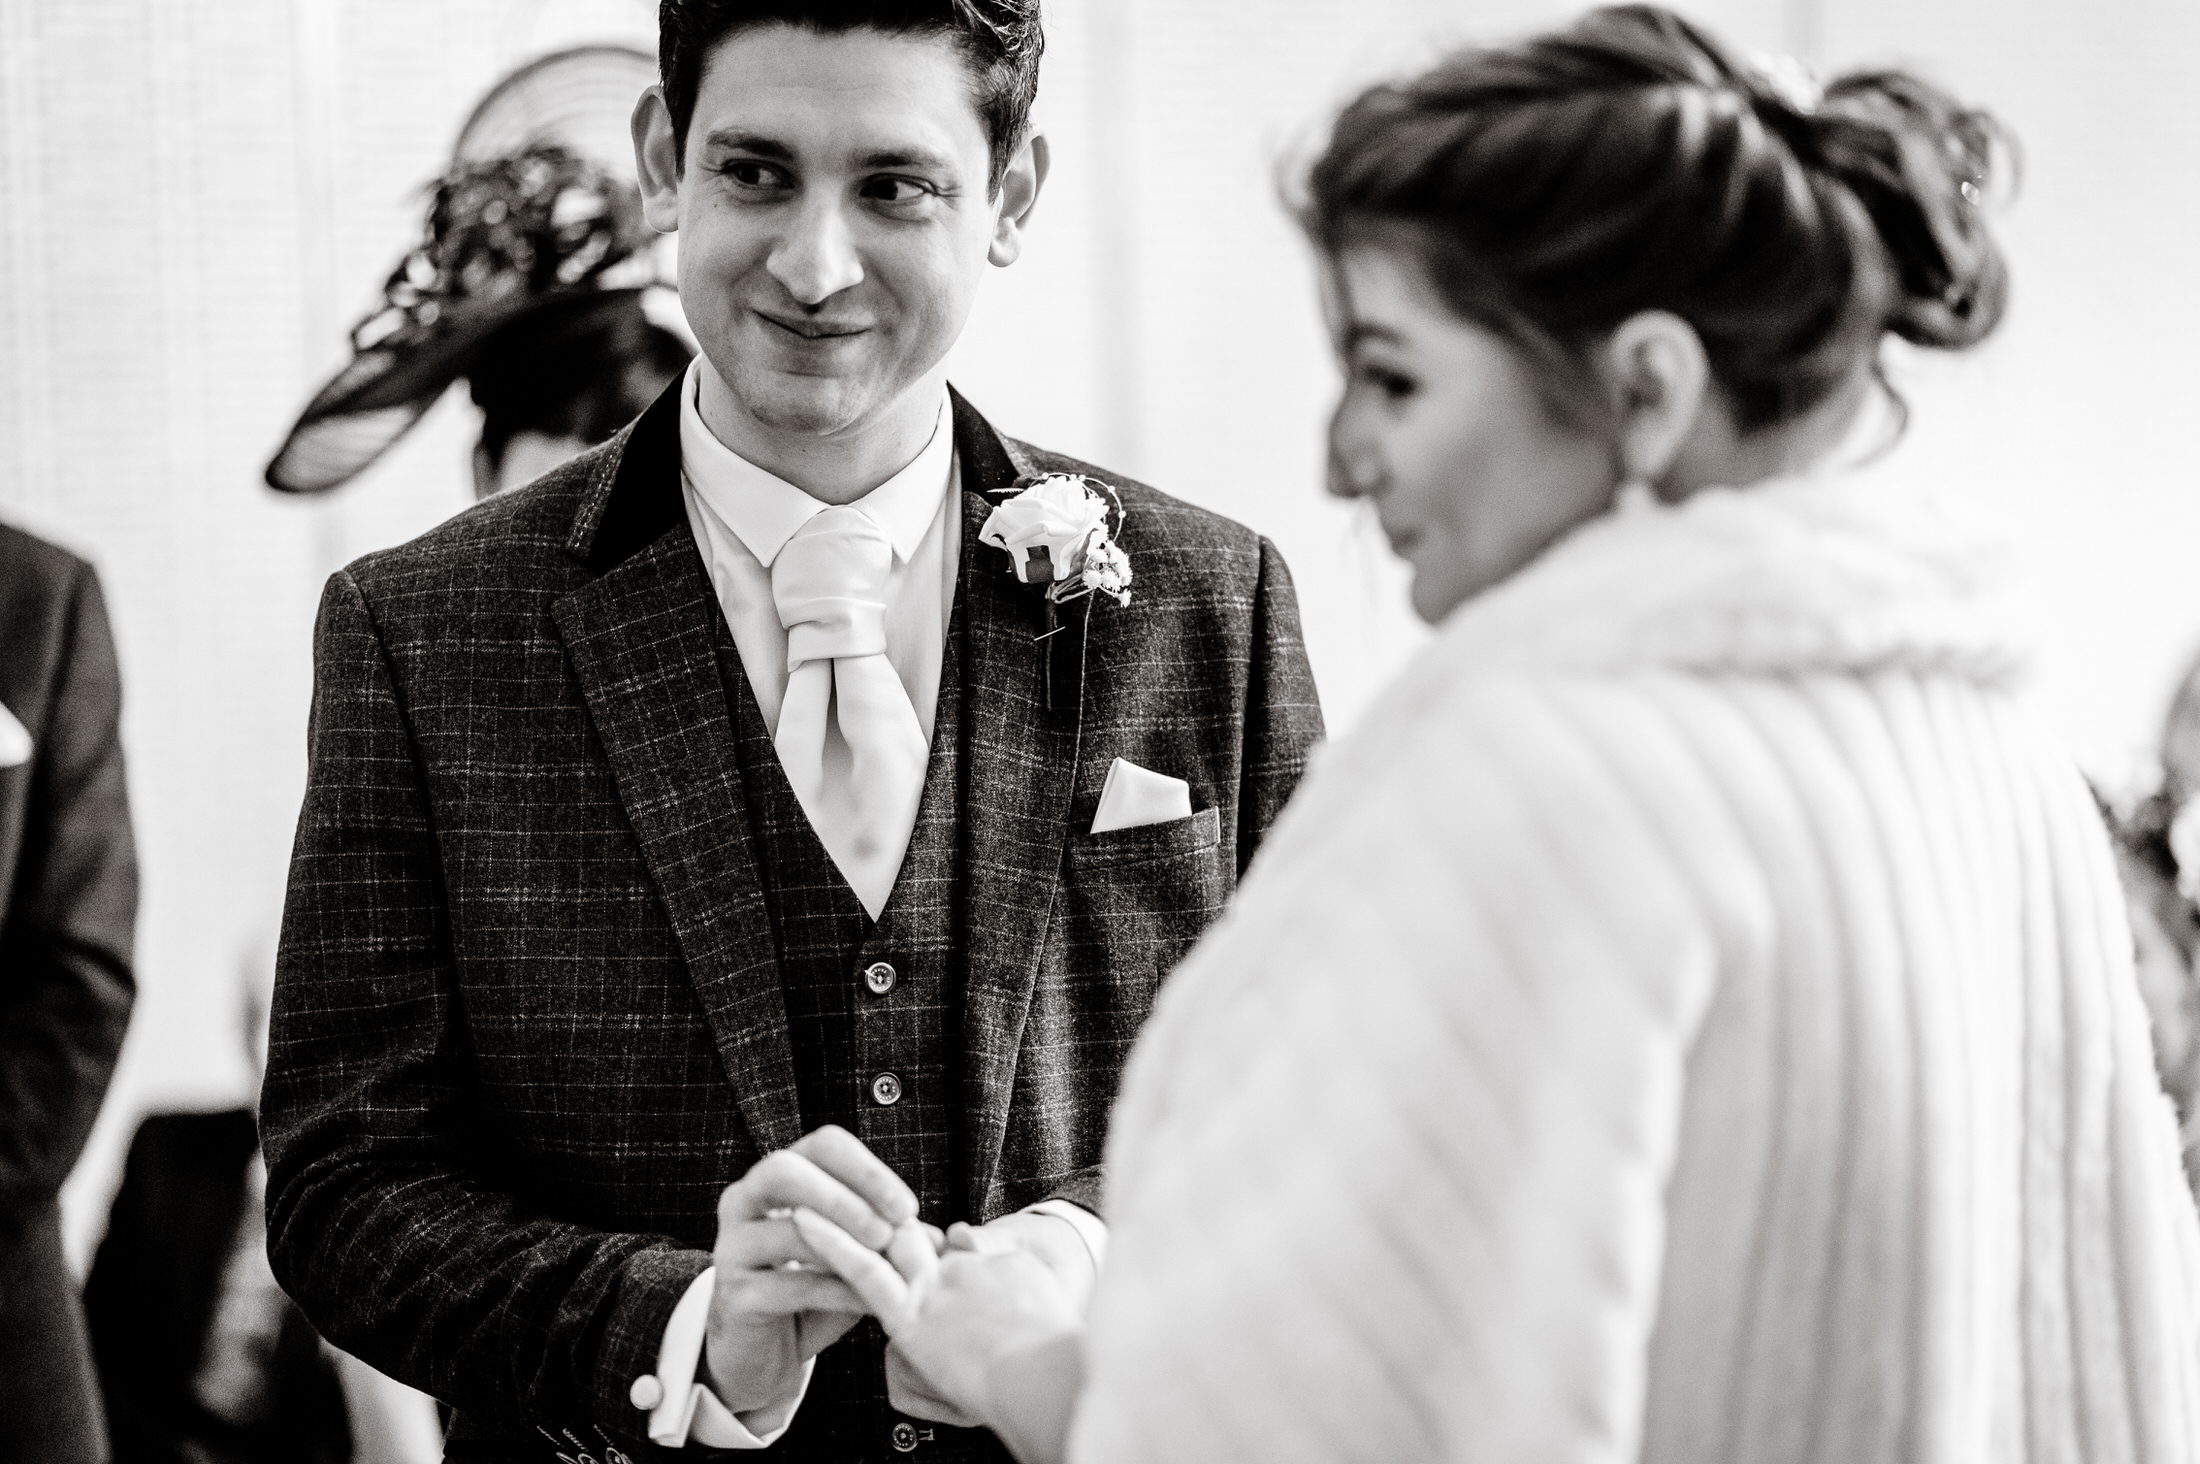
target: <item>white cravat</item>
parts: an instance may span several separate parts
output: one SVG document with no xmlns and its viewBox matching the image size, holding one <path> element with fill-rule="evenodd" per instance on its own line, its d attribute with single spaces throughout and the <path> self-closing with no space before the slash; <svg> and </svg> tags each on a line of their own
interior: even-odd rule
<svg viewBox="0 0 2200 1464">
<path fill-rule="evenodd" d="M 829 507 L 811 517 L 784 546 L 772 564 L 772 591 L 781 622 L 787 631 L 789 679 L 774 742 L 783 769 L 819 838 L 870 915 L 876 920 L 891 893 L 915 824 L 929 748 L 907 692 L 885 655 L 885 586 L 895 552 L 886 532 L 858 507 Z"/>
<path fill-rule="evenodd" d="M 816 750 L 816 800 L 808 793 L 785 723 L 790 697 L 809 709 L 790 673 L 791 638 L 775 595 L 776 564 L 800 532 L 831 507 L 733 453 L 717 440 L 699 414 L 699 390 L 705 359 L 698 357 L 682 387 L 681 434 L 684 497 L 688 516 L 761 712 L 813 827 L 874 918 L 882 908 L 914 827 L 915 805 L 905 790 L 887 800 L 902 815 L 865 823 L 876 846 L 868 859 L 843 859 L 851 843 L 836 844 L 834 810 L 855 811 L 853 746 L 837 735 L 800 744 Z M 935 436 L 914 460 L 877 489 L 836 513 L 858 512 L 882 532 L 893 550 L 881 597 L 885 663 L 898 681 L 927 748 L 931 737 L 959 557 L 962 524 L 951 420 L 943 391 Z M 839 717 L 825 717 L 826 732 L 838 732 Z M 830 666 L 795 670 L 831 676 Z"/>
</svg>

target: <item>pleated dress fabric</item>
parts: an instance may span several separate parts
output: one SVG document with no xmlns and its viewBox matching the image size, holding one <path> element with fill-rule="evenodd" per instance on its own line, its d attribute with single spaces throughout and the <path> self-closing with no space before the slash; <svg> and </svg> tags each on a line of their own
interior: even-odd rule
<svg viewBox="0 0 2200 1464">
<path fill-rule="evenodd" d="M 1096 1302 L 1072 1455 L 1080 1463 L 1291 1461 L 1728 1464 L 2175 1464 L 2200 1458 L 2200 1237 L 2150 1053 L 2115 869 L 2082 777 L 2030 711 L 1998 555 L 1901 490 L 1853 477 L 1709 492 L 1676 507 L 1630 500 L 1456 613 L 1348 740 L 1323 751 L 1226 918 L 1166 988 L 1127 1076 L 1109 1147 L 1110 1268 Z"/>
</svg>

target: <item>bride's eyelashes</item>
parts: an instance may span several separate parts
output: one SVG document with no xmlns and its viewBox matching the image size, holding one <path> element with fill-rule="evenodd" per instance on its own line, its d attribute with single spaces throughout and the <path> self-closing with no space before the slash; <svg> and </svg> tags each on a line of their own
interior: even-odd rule
<svg viewBox="0 0 2200 1464">
<path fill-rule="evenodd" d="M 1371 362 L 1362 362 L 1355 364 L 1353 374 L 1356 380 L 1391 401 L 1402 401 L 1412 396 L 1419 388 L 1419 380 L 1403 372 Z"/>
</svg>

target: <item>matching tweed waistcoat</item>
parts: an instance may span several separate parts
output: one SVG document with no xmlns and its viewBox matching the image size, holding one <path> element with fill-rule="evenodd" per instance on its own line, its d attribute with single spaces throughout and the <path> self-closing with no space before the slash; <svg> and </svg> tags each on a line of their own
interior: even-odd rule
<svg viewBox="0 0 2200 1464">
<path fill-rule="evenodd" d="M 737 757 L 778 954 L 804 1132 L 830 1122 L 850 1130 L 912 1187 L 923 1219 L 941 1227 L 969 1216 L 961 1146 L 962 1076 L 955 1058 L 961 1032 L 964 910 L 961 825 L 963 766 L 962 608 L 959 594 L 946 643 L 927 777 L 907 855 L 888 903 L 874 925 L 815 833 L 788 781 L 728 632 L 721 630 L 720 667 L 733 717 Z M 979 1461 L 1006 1464 L 1010 1457 L 988 1431 L 951 1428 L 905 1417 L 886 1403 L 883 1332 L 868 1318 L 822 1354 L 795 1423 L 770 1454 L 803 1461 Z"/>
</svg>

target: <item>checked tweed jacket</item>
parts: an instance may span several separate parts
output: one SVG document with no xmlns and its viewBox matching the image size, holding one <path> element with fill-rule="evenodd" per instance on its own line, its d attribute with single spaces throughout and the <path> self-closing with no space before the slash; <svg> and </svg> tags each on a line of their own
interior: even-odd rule
<svg viewBox="0 0 2200 1464">
<path fill-rule="evenodd" d="M 719 1191 L 807 1128 L 799 1072 L 826 1071 L 789 1019 L 813 1006 L 814 941 L 789 973 L 784 825 L 740 749 L 742 670 L 680 503 L 676 387 L 617 438 L 539 481 L 332 577 L 318 624 L 308 786 L 290 876 L 263 1110 L 271 1255 L 278 1276 L 331 1341 L 455 1407 L 453 1459 L 693 1459 L 649 1444 L 629 1387 L 650 1370 L 672 1304 L 708 1263 Z M 1052 1195 L 1099 1208 L 1103 1135 L 1120 1068 L 1162 976 L 1216 915 L 1295 784 L 1321 725 L 1287 571 L 1272 546 L 1241 527 L 1104 472 L 1003 438 L 958 396 L 953 406 L 966 518 L 948 665 L 957 691 L 929 776 L 956 780 L 955 805 L 933 786 L 895 901 L 946 871 L 948 934 L 935 985 L 954 1172 L 926 1198 L 929 1220 L 986 1220 Z M 1071 606 L 1047 643 L 1045 603 L 976 532 L 1021 474 L 1083 471 L 1117 484 L 1129 511 L 1121 540 L 1138 574 L 1132 605 Z M 1190 782 L 1195 815 L 1168 825 L 1087 835 L 1107 768 L 1119 756 Z M 774 1454 L 834 1459 L 983 1457 L 948 1436 L 915 1444 L 885 1427 L 795 1450 L 814 1396 Z M 836 1346 L 878 1347 L 868 1326 Z"/>
</svg>

